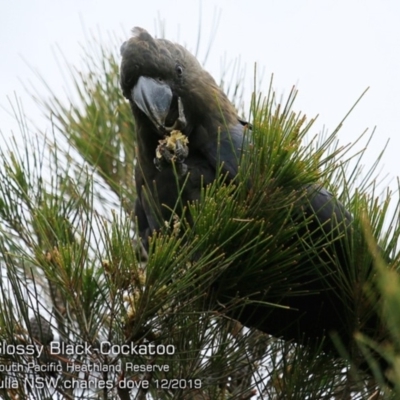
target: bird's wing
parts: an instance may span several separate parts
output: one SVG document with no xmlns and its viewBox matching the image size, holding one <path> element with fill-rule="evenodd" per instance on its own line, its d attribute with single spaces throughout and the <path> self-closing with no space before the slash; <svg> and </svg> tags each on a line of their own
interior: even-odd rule
<svg viewBox="0 0 400 400">
<path fill-rule="evenodd" d="M 352 216 L 342 203 L 330 192 L 326 189 L 316 184 L 312 184 L 305 187 L 306 192 L 306 196 L 300 200 L 301 206 L 301 212 L 305 218 L 309 219 L 308 227 L 311 231 L 316 233 L 320 240 L 329 240 L 335 238 L 335 242 L 340 243 L 336 239 L 346 236 L 353 220 Z"/>
<path fill-rule="evenodd" d="M 351 214 L 347 211 L 342 203 L 329 191 L 325 188 L 315 184 L 306 187 L 307 195 L 312 211 L 322 223 L 332 219 L 334 215 L 338 223 L 342 220 L 345 220 L 351 222 L 352 218 Z"/>
<path fill-rule="evenodd" d="M 203 149 L 202 153 L 208 161 L 217 171 L 220 166 L 222 173 L 228 173 L 231 180 L 238 174 L 238 166 L 241 156 L 244 140 L 244 127 L 239 121 L 237 124 L 231 127 L 225 128 L 218 132 L 216 139 L 208 142 Z"/>
</svg>

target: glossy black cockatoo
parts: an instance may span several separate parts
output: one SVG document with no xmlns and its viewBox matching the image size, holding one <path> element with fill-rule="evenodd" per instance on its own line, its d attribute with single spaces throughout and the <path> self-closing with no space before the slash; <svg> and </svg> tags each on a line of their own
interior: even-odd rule
<svg viewBox="0 0 400 400">
<path fill-rule="evenodd" d="M 123 95 L 129 100 L 135 121 L 138 153 L 135 176 L 138 196 L 135 207 L 140 235 L 146 247 L 149 235 L 161 227 L 164 221 L 169 221 L 181 188 L 181 204 L 200 199 L 201 189 L 216 179 L 217 172 L 224 175 L 227 183 L 237 176 L 239 163 L 245 140 L 246 123 L 238 117 L 235 108 L 209 73 L 205 71 L 195 57 L 186 48 L 167 40 L 154 38 L 144 29 L 134 28 L 132 37 L 122 45 L 121 84 Z M 326 335 L 324 349 L 331 352 L 335 347 L 329 337 L 330 332 L 337 332 L 345 344 L 352 339 L 352 334 L 344 325 L 344 306 L 340 299 L 340 287 L 334 287 L 336 281 L 315 272 L 314 276 L 298 277 L 300 281 L 304 278 L 304 290 L 302 294 L 283 299 L 284 308 L 250 304 L 242 308 L 240 313 L 232 315 L 246 326 L 255 327 L 269 334 L 297 342 L 316 342 Z M 308 198 L 308 205 L 301 211 L 313 217 L 314 226 L 334 231 L 340 225 L 336 233 L 344 236 L 351 230 L 352 216 L 325 188 L 310 185 L 305 188 Z M 307 297 L 307 291 L 314 285 L 321 291 Z M 369 328 L 373 327 L 377 320 L 374 316 L 369 323 Z M 268 301 L 268 290 L 260 300 Z M 251 182 L 245 182 L 250 191 Z M 323 285 L 313 284 L 323 280 Z M 244 298 L 251 293 L 242 293 Z"/>
</svg>

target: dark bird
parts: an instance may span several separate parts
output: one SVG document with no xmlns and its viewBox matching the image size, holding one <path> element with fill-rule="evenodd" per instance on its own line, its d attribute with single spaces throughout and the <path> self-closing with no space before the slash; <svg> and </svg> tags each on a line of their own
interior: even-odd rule
<svg viewBox="0 0 400 400">
<path fill-rule="evenodd" d="M 190 172 L 189 177 L 182 194 L 182 203 L 193 200 L 199 199 L 201 187 L 213 181 L 219 164 L 224 163 L 222 168 L 232 179 L 237 173 L 238 163 L 243 137 L 243 123 L 238 120 L 236 111 L 209 73 L 204 70 L 194 56 L 181 46 L 162 39 L 154 39 L 145 29 L 133 28 L 133 37 L 122 45 L 121 86 L 124 95 L 130 102 L 136 124 L 137 134 L 138 162 L 135 175 L 138 198 L 136 204 L 136 215 L 138 219 L 140 233 L 146 244 L 148 234 L 159 228 L 162 221 L 169 220 L 170 210 L 174 208 L 178 194 L 173 168 L 162 168 L 161 163 L 154 160 L 159 142 L 166 135 L 175 130 L 181 131 L 190 140 L 190 150 L 182 168 Z M 155 215 L 143 189 L 143 185 L 157 198 L 159 204 L 166 204 L 160 211 L 161 215 Z M 229 125 L 229 131 L 222 128 Z M 224 111 L 219 113 L 219 107 Z M 182 181 L 187 178 L 183 175 Z"/>
<path fill-rule="evenodd" d="M 135 208 L 141 238 L 146 247 L 150 235 L 170 219 L 182 187 L 181 204 L 200 199 L 201 188 L 214 181 L 218 172 L 226 176 L 226 184 L 237 176 L 240 158 L 243 151 L 246 123 L 239 118 L 233 105 L 209 73 L 205 71 L 194 56 L 182 46 L 163 39 L 153 38 L 145 29 L 133 28 L 133 37 L 122 44 L 121 85 L 124 96 L 129 100 L 135 121 L 137 139 L 138 157 L 135 174 L 138 197 Z M 255 327 L 272 335 L 297 342 L 307 341 L 313 343 L 325 336 L 324 350 L 334 351 L 335 347 L 329 337 L 330 332 L 337 332 L 346 346 L 351 341 L 356 325 L 350 327 L 345 315 L 349 315 L 338 281 L 335 277 L 326 276 L 316 267 L 314 271 L 309 267 L 307 276 L 297 275 L 303 294 L 290 295 L 281 299 L 284 308 L 270 307 L 248 303 L 235 317 L 246 326 Z M 297 207 L 298 211 L 311 218 L 306 230 L 311 231 L 310 238 L 315 237 L 315 242 L 331 234 L 341 238 L 351 233 L 352 217 L 327 189 L 311 184 L 305 188 L 307 203 Z M 345 258 L 343 241 L 338 239 L 332 247 L 332 253 L 343 262 L 342 269 L 351 268 Z M 373 328 L 377 322 L 376 315 L 368 321 L 368 329 Z M 269 301 L 267 290 L 261 297 L 254 299 Z M 250 289 L 239 294 L 248 298 L 252 293 Z M 230 294 L 225 292 L 219 300 L 227 300 Z"/>
</svg>

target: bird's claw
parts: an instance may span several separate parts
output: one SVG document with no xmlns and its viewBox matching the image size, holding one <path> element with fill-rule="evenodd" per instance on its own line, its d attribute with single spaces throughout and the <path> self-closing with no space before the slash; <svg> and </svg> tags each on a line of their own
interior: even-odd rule
<svg viewBox="0 0 400 400">
<path fill-rule="evenodd" d="M 189 149 L 187 145 L 188 142 L 186 137 L 184 136 L 178 131 L 172 131 L 175 132 L 179 132 L 172 135 L 161 141 L 156 150 L 156 156 L 154 159 L 154 163 L 156 167 L 161 172 L 167 165 L 174 164 L 176 168 L 178 173 L 182 176 L 186 174 L 188 169 L 187 165 L 183 163 L 189 154 Z"/>
<path fill-rule="evenodd" d="M 168 166 L 173 163 L 174 163 L 177 172 L 179 176 L 185 176 L 188 171 L 188 166 L 183 162 L 172 161 L 168 161 L 162 158 L 161 159 L 156 157 L 154 159 L 154 163 L 158 171 L 162 171 Z"/>
<path fill-rule="evenodd" d="M 176 161 L 178 163 L 183 163 L 183 162 L 187 157 L 189 153 L 188 146 L 187 146 L 180 141 L 182 140 L 177 140 L 176 142 L 175 155 L 176 159 L 173 161 Z"/>
</svg>

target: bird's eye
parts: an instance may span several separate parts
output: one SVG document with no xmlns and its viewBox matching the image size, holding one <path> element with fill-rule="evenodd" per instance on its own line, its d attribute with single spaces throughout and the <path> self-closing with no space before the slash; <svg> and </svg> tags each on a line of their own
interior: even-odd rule
<svg viewBox="0 0 400 400">
<path fill-rule="evenodd" d="M 176 71 L 179 77 L 180 76 L 183 74 L 183 67 L 180 65 L 176 65 Z"/>
</svg>

